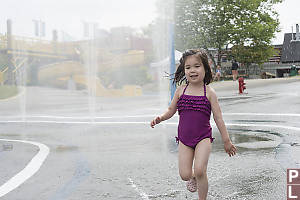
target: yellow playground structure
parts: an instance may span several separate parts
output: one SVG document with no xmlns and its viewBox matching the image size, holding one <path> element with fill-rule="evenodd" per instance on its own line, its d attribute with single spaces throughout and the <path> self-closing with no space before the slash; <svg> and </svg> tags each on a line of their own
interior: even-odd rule
<svg viewBox="0 0 300 200">
<path fill-rule="evenodd" d="M 142 93 L 141 87 L 136 85 L 125 85 L 120 89 L 108 89 L 103 86 L 100 79 L 96 76 L 90 76 L 86 75 L 86 70 L 83 65 L 78 62 L 74 61 L 67 61 L 63 62 L 57 63 L 47 65 L 42 67 L 39 71 L 38 75 L 40 84 L 49 85 L 55 86 L 61 88 L 67 85 L 69 81 L 74 81 L 77 87 L 81 87 L 93 90 L 96 96 L 140 96 Z"/>
<path fill-rule="evenodd" d="M 115 51 L 104 46 L 100 46 L 104 43 L 92 40 L 69 42 L 58 42 L 57 40 L 49 41 L 32 38 L 21 37 L 12 35 L 9 30 L 7 35 L 0 35 L 0 54 L 8 57 L 8 66 L 0 66 L 0 84 L 13 84 L 16 73 L 21 72 L 26 68 L 29 79 L 33 82 L 38 83 L 37 85 L 57 87 L 62 88 L 66 88 L 68 82 L 73 81 L 78 88 L 88 90 L 92 88 L 96 96 L 138 96 L 142 94 L 141 86 L 135 85 L 123 85 L 122 88 L 116 89 L 112 87 L 108 88 L 103 85 L 98 75 L 105 71 L 121 68 L 130 68 L 144 65 L 144 51 L 136 50 Z"/>
</svg>

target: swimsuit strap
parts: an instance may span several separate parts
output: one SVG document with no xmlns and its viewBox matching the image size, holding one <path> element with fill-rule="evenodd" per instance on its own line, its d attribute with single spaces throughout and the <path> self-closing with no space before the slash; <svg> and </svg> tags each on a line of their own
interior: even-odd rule
<svg viewBox="0 0 300 200">
<path fill-rule="evenodd" d="M 189 84 L 187 84 L 183 92 L 184 95 L 186 89 L 188 85 Z"/>
<path fill-rule="evenodd" d="M 204 83 L 204 96 L 206 96 L 206 87 Z"/>
</svg>

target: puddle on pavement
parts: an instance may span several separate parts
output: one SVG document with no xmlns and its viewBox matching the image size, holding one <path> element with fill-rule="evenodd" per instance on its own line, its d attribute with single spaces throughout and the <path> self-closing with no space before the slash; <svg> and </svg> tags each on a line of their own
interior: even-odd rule
<svg viewBox="0 0 300 200">
<path fill-rule="evenodd" d="M 272 150 L 278 146 L 281 142 L 280 134 L 278 133 L 273 132 L 264 130 L 254 130 L 238 128 L 227 128 L 229 133 L 230 133 L 230 137 L 232 141 L 238 149 L 239 152 L 251 151 L 268 150 L 268 149 Z M 213 143 L 213 147 L 212 152 L 219 152 L 224 151 L 223 144 L 219 131 L 217 129 L 213 129 L 213 136 L 215 139 Z M 169 140 L 169 150 L 173 153 L 177 153 L 178 149 L 178 145 L 175 142 L 175 140 Z"/>
<path fill-rule="evenodd" d="M 232 141 L 238 149 L 239 152 L 252 151 L 257 151 L 270 149 L 272 150 L 278 146 L 281 142 L 280 134 L 274 132 L 263 130 L 255 130 L 245 129 L 237 128 L 239 129 L 232 128 L 228 128 L 228 132 L 230 133 L 230 137 Z M 221 139 L 221 137 L 217 137 L 214 144 L 213 149 L 215 146 L 215 151 L 217 151 L 221 149 L 223 152 L 223 143 Z M 214 134 L 219 134 L 219 132 L 215 130 Z"/>
<path fill-rule="evenodd" d="M 255 130 L 249 129 L 245 127 L 243 128 L 228 128 L 228 132 L 237 133 L 244 135 L 248 135 L 246 134 L 253 136 L 251 135 L 256 135 L 262 137 L 268 138 L 271 139 L 270 137 L 272 137 L 274 140 L 274 137 L 281 137 L 283 136 L 279 133 L 274 132 L 267 130 Z M 218 135 L 218 132 L 217 133 Z"/>
<path fill-rule="evenodd" d="M 267 122 L 276 123 L 285 123 L 283 121 L 271 120 L 231 120 L 231 122 L 247 123 L 269 123 Z"/>
</svg>

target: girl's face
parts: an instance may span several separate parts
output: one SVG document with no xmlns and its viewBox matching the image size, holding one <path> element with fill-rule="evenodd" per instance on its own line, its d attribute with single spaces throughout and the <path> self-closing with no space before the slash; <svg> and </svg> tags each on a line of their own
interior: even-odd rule
<svg viewBox="0 0 300 200">
<path fill-rule="evenodd" d="M 192 56 L 188 56 L 185 61 L 185 67 L 184 65 L 185 71 L 185 75 L 188 81 L 188 82 L 193 83 L 199 83 L 204 81 L 205 73 L 204 65 L 203 64 L 200 58 L 199 58 L 194 55 L 190 55 Z"/>
</svg>

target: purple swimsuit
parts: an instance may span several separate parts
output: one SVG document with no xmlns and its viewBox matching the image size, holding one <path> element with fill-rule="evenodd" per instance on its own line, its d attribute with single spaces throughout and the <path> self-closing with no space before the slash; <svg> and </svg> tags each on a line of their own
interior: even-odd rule
<svg viewBox="0 0 300 200">
<path fill-rule="evenodd" d="M 183 93 L 179 99 L 177 105 L 178 112 L 179 114 L 178 137 L 175 138 L 177 142 L 181 141 L 185 145 L 190 147 L 195 148 L 198 143 L 202 140 L 206 138 L 210 138 L 211 142 L 213 141 L 212 134 L 212 129 L 210 125 L 211 105 L 209 101 L 206 96 L 206 88 L 204 83 L 204 96 L 200 96 L 184 95 L 185 91 L 188 85 L 184 89 Z"/>
</svg>

